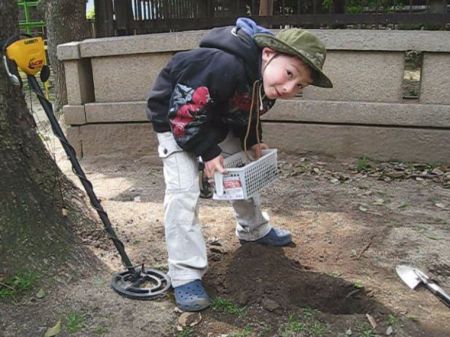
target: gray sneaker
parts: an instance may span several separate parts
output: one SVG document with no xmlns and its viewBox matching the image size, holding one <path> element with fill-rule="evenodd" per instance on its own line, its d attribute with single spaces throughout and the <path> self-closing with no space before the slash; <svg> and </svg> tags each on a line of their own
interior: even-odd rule
<svg viewBox="0 0 450 337">
<path fill-rule="evenodd" d="M 254 241 L 240 240 L 240 244 L 254 243 L 271 246 L 274 246 L 279 247 L 289 245 L 292 241 L 292 237 L 291 233 L 287 230 L 284 229 L 272 228 L 268 234 L 267 234 L 263 237 L 259 239 Z"/>
</svg>

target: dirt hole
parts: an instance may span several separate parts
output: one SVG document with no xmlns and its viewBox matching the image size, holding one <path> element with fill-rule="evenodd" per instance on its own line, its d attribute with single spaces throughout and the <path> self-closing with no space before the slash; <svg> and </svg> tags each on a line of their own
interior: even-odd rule
<svg viewBox="0 0 450 337">
<path fill-rule="evenodd" d="M 354 284 L 337 277 L 323 273 L 314 272 L 287 257 L 282 249 L 249 244 L 237 249 L 234 253 L 213 265 L 207 275 L 206 281 L 212 289 L 216 289 L 216 296 L 231 298 L 240 305 L 251 305 L 257 303 L 264 307 L 265 303 L 271 303 L 271 310 L 295 310 L 299 308 L 310 308 L 333 314 L 354 314 L 371 312 L 378 305 L 359 284 Z"/>
</svg>

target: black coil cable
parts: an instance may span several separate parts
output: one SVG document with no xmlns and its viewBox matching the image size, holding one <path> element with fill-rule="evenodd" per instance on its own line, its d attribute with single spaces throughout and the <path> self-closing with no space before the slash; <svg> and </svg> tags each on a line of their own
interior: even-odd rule
<svg viewBox="0 0 450 337">
<path fill-rule="evenodd" d="M 121 240 L 119 240 L 114 230 L 107 214 L 103 208 L 93 189 L 92 183 L 87 178 L 76 157 L 76 153 L 74 149 L 68 141 L 63 132 L 53 112 L 53 108 L 51 104 L 45 96 L 39 84 L 34 76 L 28 75 L 27 77 L 30 87 L 36 94 L 50 122 L 54 134 L 60 141 L 72 165 L 72 169 L 75 174 L 80 180 L 89 198 L 91 204 L 97 212 L 104 225 L 105 229 L 120 255 L 123 263 L 128 270 L 130 274 L 135 274 L 136 271 L 125 251 L 124 245 Z"/>
</svg>

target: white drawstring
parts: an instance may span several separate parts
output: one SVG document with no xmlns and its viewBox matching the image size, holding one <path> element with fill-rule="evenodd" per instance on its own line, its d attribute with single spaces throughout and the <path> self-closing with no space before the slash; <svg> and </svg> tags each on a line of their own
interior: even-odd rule
<svg viewBox="0 0 450 337">
<path fill-rule="evenodd" d="M 252 119 L 253 111 L 255 107 L 255 103 L 259 100 L 260 105 L 258 111 L 256 111 L 256 139 L 257 141 L 255 145 L 260 143 L 259 130 L 260 118 L 260 111 L 262 111 L 264 107 L 263 104 L 263 100 L 261 91 L 262 87 L 262 83 L 259 79 L 253 83 L 251 102 L 251 105 L 249 113 L 249 117 L 248 122 L 246 134 L 244 140 L 244 151 L 247 159 L 251 161 L 251 159 L 247 153 L 247 141 L 250 130 Z"/>
</svg>

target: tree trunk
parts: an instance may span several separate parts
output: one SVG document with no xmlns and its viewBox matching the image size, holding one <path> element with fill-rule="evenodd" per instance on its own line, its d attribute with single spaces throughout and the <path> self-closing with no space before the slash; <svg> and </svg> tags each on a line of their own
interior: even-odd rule
<svg viewBox="0 0 450 337">
<path fill-rule="evenodd" d="M 445 14 L 447 11 L 447 1 L 443 0 L 429 0 L 429 12 L 435 14 Z"/>
<path fill-rule="evenodd" d="M 95 33 L 97 38 L 114 36 L 113 17 L 113 11 L 112 0 L 94 0 L 95 12 L 95 28 L 96 32 Z"/>
<path fill-rule="evenodd" d="M 259 16 L 269 16 L 273 15 L 273 0 L 262 0 L 260 1 Z"/>
<path fill-rule="evenodd" d="M 0 274 L 12 275 L 22 271 L 35 271 L 42 274 L 58 270 L 63 266 L 81 266 L 86 259 L 79 246 L 73 244 L 75 238 L 72 232 L 72 211 L 77 209 L 73 200 L 74 187 L 61 172 L 48 153 L 36 131 L 34 120 L 27 108 L 21 88 L 12 85 L 3 67 L 0 67 L 0 198 L 2 205 L 0 209 Z M 0 41 L 19 32 L 16 0 L 1 0 L 0 5 Z M 67 209 L 70 216 L 65 216 L 63 209 Z M 81 221 L 85 222 L 86 218 L 81 215 Z"/>
<path fill-rule="evenodd" d="M 337 14 L 345 14 L 345 0 L 333 0 L 332 13 Z M 333 25 L 330 25 L 330 28 L 335 29 L 341 29 L 346 27 L 346 25 L 342 24 L 337 24 Z"/>
<path fill-rule="evenodd" d="M 333 0 L 333 4 L 332 9 L 333 9 L 333 13 L 338 14 L 345 14 L 345 0 Z"/>
<path fill-rule="evenodd" d="M 131 28 L 133 17 L 131 2 L 130 0 L 115 0 L 114 4 L 115 4 L 116 25 L 117 35 L 121 36 L 126 35 L 132 35 L 132 28 Z"/>
<path fill-rule="evenodd" d="M 67 93 L 65 83 L 65 74 L 62 62 L 58 61 L 56 52 L 57 50 L 57 45 L 68 42 L 82 40 L 91 36 L 88 22 L 86 19 L 86 0 L 45 0 L 45 14 L 47 29 L 48 52 L 50 64 L 54 77 L 55 99 L 53 106 L 57 114 L 63 106 L 67 103 Z"/>
</svg>

